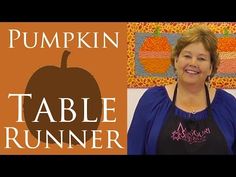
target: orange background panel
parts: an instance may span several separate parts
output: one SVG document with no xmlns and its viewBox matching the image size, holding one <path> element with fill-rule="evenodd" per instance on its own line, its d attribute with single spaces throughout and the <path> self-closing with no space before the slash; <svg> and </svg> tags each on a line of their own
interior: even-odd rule
<svg viewBox="0 0 236 177">
<path fill-rule="evenodd" d="M 127 28 L 126 23 L 59 23 L 23 23 L 19 22 L 17 23 L 1 23 L 0 34 L 1 65 L 0 76 L 1 85 L 0 100 L 1 109 L 0 110 L 0 132 L 1 136 L 0 143 L 0 154 L 126 154 L 126 117 L 127 113 L 126 96 L 126 91 L 127 85 L 125 81 L 127 80 L 126 68 L 127 54 Z M 5 139 L 6 133 L 4 127 L 17 127 L 19 134 L 17 140 L 23 145 L 25 138 L 23 130 L 27 130 L 26 123 L 17 123 L 17 99 L 13 97 L 8 99 L 8 93 L 24 93 L 28 81 L 34 72 L 40 68 L 47 65 L 60 66 L 61 58 L 63 51 L 63 32 L 71 32 L 76 35 L 78 31 L 83 33 L 90 32 L 97 32 L 100 34 L 104 32 L 112 36 L 115 32 L 119 32 L 119 47 L 117 48 L 110 44 L 107 44 L 107 48 L 102 48 L 102 38 L 98 35 L 98 48 L 88 48 L 84 46 L 78 49 L 76 40 L 70 43 L 67 50 L 71 51 L 68 61 L 68 67 L 80 67 L 90 72 L 96 79 L 100 88 L 102 97 L 108 98 L 115 97 L 116 101 L 114 104 L 116 121 L 115 123 L 100 123 L 98 129 L 102 131 L 100 138 L 103 149 L 91 149 L 91 139 L 87 143 L 87 150 L 77 146 L 73 149 L 65 148 L 61 149 L 56 145 L 52 145 L 52 149 L 45 149 L 43 142 L 38 149 L 19 149 L 12 143 L 12 149 L 5 149 Z M 44 31 L 50 39 L 56 31 L 59 36 L 59 43 L 61 48 L 51 47 L 53 48 L 40 48 L 40 37 L 38 39 L 39 44 L 34 48 L 30 49 L 24 48 L 22 35 L 15 43 L 15 48 L 9 48 L 9 29 L 17 29 L 23 32 L 27 32 L 29 37 L 28 41 L 30 45 L 33 40 L 33 32 L 38 32 L 38 35 L 41 36 Z M 121 149 L 116 146 L 112 149 L 106 148 L 107 144 L 107 135 L 106 130 L 117 130 L 119 133 L 119 142 L 125 148 Z M 32 145 L 37 141 L 30 135 Z M 93 39 L 91 36 L 85 39 L 92 43 Z M 74 83 L 77 84 L 84 84 L 82 83 Z"/>
</svg>

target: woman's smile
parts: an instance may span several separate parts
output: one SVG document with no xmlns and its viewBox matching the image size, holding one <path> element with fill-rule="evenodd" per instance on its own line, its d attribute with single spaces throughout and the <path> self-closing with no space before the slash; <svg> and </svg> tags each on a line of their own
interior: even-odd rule
<svg viewBox="0 0 236 177">
<path fill-rule="evenodd" d="M 200 73 L 200 71 L 196 69 L 188 68 L 187 68 L 183 71 L 186 73 L 190 75 L 199 75 Z"/>
</svg>

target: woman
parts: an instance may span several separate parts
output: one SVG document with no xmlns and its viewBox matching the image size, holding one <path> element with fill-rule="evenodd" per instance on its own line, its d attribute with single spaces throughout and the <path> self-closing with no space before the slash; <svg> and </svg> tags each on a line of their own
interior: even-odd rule
<svg viewBox="0 0 236 177">
<path fill-rule="evenodd" d="M 128 154 L 232 154 L 236 153 L 236 101 L 235 97 L 223 90 L 209 87 L 210 80 L 217 71 L 219 60 L 217 50 L 217 38 L 209 29 L 201 27 L 196 27 L 184 33 L 178 40 L 176 45 L 173 50 L 171 61 L 176 73 L 177 79 L 172 85 L 156 87 L 148 89 L 141 98 L 137 106 L 128 134 Z"/>
</svg>

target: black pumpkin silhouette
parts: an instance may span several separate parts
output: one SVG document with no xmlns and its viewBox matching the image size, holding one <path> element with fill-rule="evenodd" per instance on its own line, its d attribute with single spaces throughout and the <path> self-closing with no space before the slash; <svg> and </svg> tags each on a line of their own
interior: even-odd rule
<svg viewBox="0 0 236 177">
<path fill-rule="evenodd" d="M 32 94 L 32 99 L 25 98 L 23 107 L 25 120 L 28 128 L 34 137 L 38 138 L 38 134 L 37 130 L 42 130 L 40 137 L 40 141 L 46 142 L 46 136 L 45 131 L 47 130 L 60 142 L 61 135 L 59 130 L 63 130 L 63 143 L 69 143 L 69 130 L 72 131 L 82 142 L 84 139 L 84 134 L 83 130 L 86 130 L 86 142 L 93 136 L 91 130 L 96 130 L 100 122 L 102 110 L 102 105 L 100 89 L 94 77 L 87 71 L 81 68 L 72 67 L 67 69 L 67 59 L 70 53 L 69 51 L 64 51 L 62 57 L 61 68 L 54 66 L 46 66 L 39 69 L 33 74 L 28 83 L 26 88 L 25 93 Z M 71 98 L 75 102 L 72 108 L 76 113 L 76 119 L 72 122 L 60 122 L 61 118 L 61 100 L 58 98 Z M 56 122 L 51 122 L 47 113 L 41 113 L 39 119 L 38 117 L 39 122 L 33 122 L 35 119 L 43 99 L 45 98 L 52 115 Z M 84 117 L 84 103 L 82 98 L 89 98 L 88 103 L 88 119 L 93 121 L 96 117 L 98 122 L 82 122 Z M 72 113 L 68 110 L 64 112 L 66 121 L 72 119 Z M 69 101 L 65 101 L 65 106 L 67 109 L 70 105 Z M 79 144 L 73 137 L 71 144 Z M 50 137 L 47 143 L 55 143 Z M 44 106 L 42 111 L 46 111 Z"/>
</svg>

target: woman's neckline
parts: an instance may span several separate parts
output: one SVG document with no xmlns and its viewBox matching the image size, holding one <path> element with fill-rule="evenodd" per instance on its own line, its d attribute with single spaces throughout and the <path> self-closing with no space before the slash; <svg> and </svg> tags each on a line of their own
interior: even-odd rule
<svg viewBox="0 0 236 177">
<path fill-rule="evenodd" d="M 212 108 L 212 105 L 214 105 L 216 98 L 218 94 L 218 90 L 216 88 L 214 95 L 213 93 L 213 98 L 211 100 L 210 105 Z M 163 86 L 163 87 L 165 91 L 166 96 L 167 96 L 169 101 L 172 103 L 173 103 L 173 101 L 168 92 L 166 86 Z M 179 109 L 178 110 L 183 112 L 187 114 L 191 114 L 191 112 L 186 111 L 182 109 L 175 105 L 175 108 Z M 195 114 L 197 114 L 207 111 L 207 106 L 206 108 L 196 111 Z"/>
</svg>

